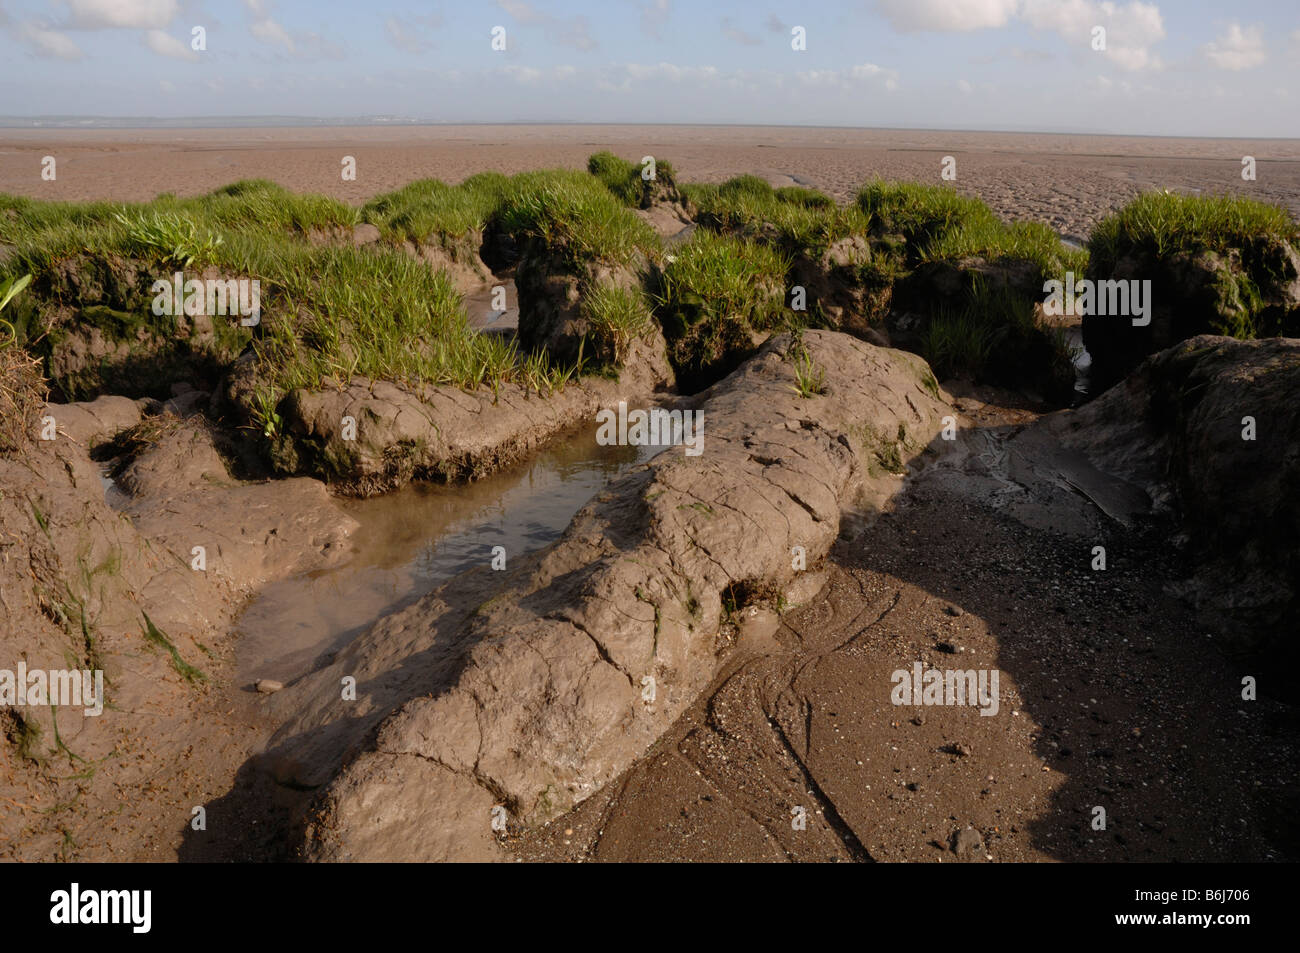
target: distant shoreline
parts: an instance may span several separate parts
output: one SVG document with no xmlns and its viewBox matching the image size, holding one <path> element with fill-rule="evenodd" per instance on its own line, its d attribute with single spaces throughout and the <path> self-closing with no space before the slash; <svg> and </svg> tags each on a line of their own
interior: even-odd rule
<svg viewBox="0 0 1300 953">
<path fill-rule="evenodd" d="M 785 123 L 647 122 L 556 120 L 446 121 L 392 117 L 219 116 L 207 117 L 4 116 L 0 114 L 0 130 L 92 131 L 261 129 L 274 128 L 338 128 L 561 127 L 624 127 L 706 129 L 799 129 L 871 132 L 939 133 L 992 135 L 1079 136 L 1100 138 L 1269 142 L 1300 142 L 1300 137 L 1256 136 L 1230 136 L 1116 133 L 1103 130 L 1014 128 L 987 129 L 925 126 L 865 126 Z"/>
</svg>

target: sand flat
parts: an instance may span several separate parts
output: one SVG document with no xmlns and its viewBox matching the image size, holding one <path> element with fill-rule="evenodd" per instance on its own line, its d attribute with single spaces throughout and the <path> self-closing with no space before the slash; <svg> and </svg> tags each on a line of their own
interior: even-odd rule
<svg viewBox="0 0 1300 953">
<path fill-rule="evenodd" d="M 198 195 L 242 178 L 266 177 L 296 191 L 324 193 L 355 204 L 424 176 L 455 182 L 481 171 L 515 172 L 546 167 L 583 167 L 589 154 L 605 147 L 633 161 L 648 153 L 672 161 L 685 181 L 715 182 L 742 173 L 759 174 L 775 184 L 808 184 L 846 201 L 871 177 L 938 182 L 942 156 L 957 158 L 957 188 L 982 198 L 1005 219 L 1042 221 L 1066 236 L 1084 237 L 1097 219 L 1144 189 L 1242 193 L 1280 204 L 1300 215 L 1300 139 L 1241 140 L 804 127 L 517 124 L 478 125 L 160 129 L 0 129 L 0 192 L 51 199 L 141 201 L 169 191 L 181 196 Z M 57 181 L 41 180 L 41 158 L 49 154 L 59 159 Z M 357 157 L 357 181 L 341 181 L 341 160 L 346 154 Z M 1247 154 L 1257 157 L 1257 181 L 1241 180 L 1241 158 Z"/>
</svg>

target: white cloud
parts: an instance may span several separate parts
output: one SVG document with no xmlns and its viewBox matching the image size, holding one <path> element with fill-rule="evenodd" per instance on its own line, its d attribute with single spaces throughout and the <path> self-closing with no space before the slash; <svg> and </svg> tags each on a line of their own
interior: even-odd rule
<svg viewBox="0 0 1300 953">
<path fill-rule="evenodd" d="M 1108 0 L 877 0 L 877 9 L 900 31 L 963 32 L 1005 27 L 1015 19 L 1037 29 L 1053 31 L 1080 49 L 1089 50 L 1093 27 L 1102 26 L 1107 30 L 1107 50 L 1099 52 L 1118 66 L 1128 70 L 1157 69 L 1163 64 L 1150 48 L 1166 36 L 1158 5 L 1135 0 L 1122 4 Z"/>
<path fill-rule="evenodd" d="M 624 69 L 629 78 L 640 80 L 647 79 L 662 80 L 672 82 L 696 82 L 718 78 L 719 71 L 714 66 L 686 67 L 664 62 L 652 65 L 634 64 L 625 64 Z"/>
<path fill-rule="evenodd" d="M 973 88 L 971 83 L 965 79 L 959 79 L 956 84 L 959 91 L 964 94 L 970 94 Z"/>
<path fill-rule="evenodd" d="M 190 61 L 197 61 L 199 57 L 197 52 L 192 49 L 190 45 L 160 30 L 148 30 L 145 35 L 146 45 L 154 52 L 167 57 Z"/>
<path fill-rule="evenodd" d="M 1123 5 L 1092 0 L 1023 0 L 1021 15 L 1033 28 L 1053 30 L 1069 42 L 1089 51 L 1093 27 L 1102 26 L 1106 32 L 1106 49 L 1099 52 L 1118 66 L 1127 70 L 1159 69 L 1163 64 L 1151 48 L 1165 36 L 1163 20 L 1158 7 L 1152 3 L 1132 2 Z"/>
<path fill-rule="evenodd" d="M 1052 30 L 1066 37 L 1080 39 L 1089 37 L 1092 27 L 1103 24 L 1100 19 L 1111 14 L 1117 9 L 1114 3 L 1099 3 L 1092 0 L 1023 0 L 1019 5 L 1018 15 L 1035 28 Z"/>
<path fill-rule="evenodd" d="M 1126 70 L 1133 71 L 1162 68 L 1163 64 L 1159 57 L 1142 48 L 1116 47 L 1106 49 L 1105 55 L 1117 65 Z"/>
<path fill-rule="evenodd" d="M 687 84 L 693 88 L 725 81 L 726 77 L 715 66 L 683 66 L 666 62 L 652 64 L 628 63 L 617 65 L 613 64 L 599 68 L 594 75 L 594 87 L 603 91 L 627 92 L 636 84 L 649 84 L 653 86 L 668 84 Z"/>
<path fill-rule="evenodd" d="M 288 56 L 299 61 L 336 60 L 344 58 L 345 53 L 342 47 L 314 31 L 300 31 L 292 33 L 273 17 L 265 0 L 243 0 L 250 15 L 249 31 L 252 36 L 270 45 L 282 47 Z"/>
<path fill-rule="evenodd" d="M 905 32 L 921 31 L 960 32 L 1005 26 L 1017 10 L 1021 0 L 877 0 L 877 7 L 896 29 Z"/>
<path fill-rule="evenodd" d="M 807 85 L 824 87 L 855 88 L 865 83 L 874 83 L 882 86 L 888 91 L 895 91 L 899 84 L 899 75 L 897 71 L 869 63 L 864 63 L 842 70 L 820 70 L 802 71 L 796 74 L 799 81 Z"/>
<path fill-rule="evenodd" d="M 1099 74 L 1091 81 L 1090 85 L 1095 92 L 1106 94 L 1119 94 L 1131 98 L 1134 94 L 1134 88 L 1128 80 L 1114 80 L 1107 76 Z"/>
<path fill-rule="evenodd" d="M 579 74 L 579 70 L 571 65 L 564 64 L 548 68 L 540 68 L 517 65 L 508 65 L 501 68 L 501 72 L 519 84 L 529 86 L 551 85 L 571 80 Z M 435 70 L 444 82 L 455 82 L 461 79 L 459 71 Z"/>
<path fill-rule="evenodd" d="M 14 33 L 40 56 L 66 60 L 83 59 L 84 53 L 66 31 L 94 31 L 110 29 L 143 29 L 145 42 L 149 48 L 163 55 L 184 59 L 198 58 L 187 45 L 163 32 L 181 9 L 177 0 L 62 0 L 69 15 L 58 25 L 47 20 L 32 20 L 17 27 Z"/>
<path fill-rule="evenodd" d="M 897 89 L 899 75 L 896 71 L 868 63 L 866 64 L 856 65 L 849 70 L 849 78 L 854 81 L 873 80 L 882 80 L 887 91 Z"/>
<path fill-rule="evenodd" d="M 538 84 L 542 77 L 542 73 L 538 68 L 511 65 L 504 67 L 504 72 L 523 85 L 533 86 Z"/>
<path fill-rule="evenodd" d="M 282 45 L 290 52 L 294 52 L 295 46 L 294 41 L 285 28 L 271 17 L 263 0 L 243 0 L 252 18 L 249 28 L 251 35 L 260 40 L 276 45 Z"/>
<path fill-rule="evenodd" d="M 177 0 L 66 0 L 71 14 L 70 26 L 77 29 L 126 28 L 159 29 L 168 25 L 179 11 Z"/>
<path fill-rule="evenodd" d="M 1234 22 L 1229 25 L 1226 33 L 1202 48 L 1204 55 L 1216 67 L 1220 69 L 1236 71 L 1254 68 L 1266 62 L 1267 56 L 1261 27 L 1253 26 L 1242 28 L 1238 23 Z M 1300 35 L 1300 31 L 1296 31 L 1292 36 Z"/>
<path fill-rule="evenodd" d="M 27 42 L 39 56 L 70 61 L 80 59 L 85 55 L 75 42 L 63 33 L 32 24 L 26 24 L 18 31 L 21 38 Z"/>
<path fill-rule="evenodd" d="M 595 49 L 598 44 L 590 35 L 588 21 L 585 16 L 577 15 L 567 18 L 563 18 L 538 10 L 525 0 L 497 0 L 498 6 L 520 25 L 527 26 L 537 26 L 544 29 L 548 40 L 559 45 L 571 46 L 583 51 Z"/>
<path fill-rule="evenodd" d="M 517 22 L 524 25 L 542 25 L 549 19 L 548 15 L 536 10 L 532 5 L 522 0 L 498 0 L 498 5 Z"/>
</svg>

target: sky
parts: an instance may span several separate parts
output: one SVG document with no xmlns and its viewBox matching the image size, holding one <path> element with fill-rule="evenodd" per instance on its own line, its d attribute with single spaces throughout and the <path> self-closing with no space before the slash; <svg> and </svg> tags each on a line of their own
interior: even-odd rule
<svg viewBox="0 0 1300 953">
<path fill-rule="evenodd" d="M 775 0 L 656 0 L 393 2 L 389 0 L 0 0 L 0 115 L 135 117 L 388 117 L 425 122 L 507 122 L 534 121 L 779 124 L 1243 137 L 1300 137 L 1300 3 L 1295 0 Z"/>
</svg>

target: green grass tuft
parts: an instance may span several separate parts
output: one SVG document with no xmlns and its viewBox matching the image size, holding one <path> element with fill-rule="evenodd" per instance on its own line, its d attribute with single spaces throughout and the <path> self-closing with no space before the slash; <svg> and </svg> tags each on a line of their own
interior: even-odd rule
<svg viewBox="0 0 1300 953">
<path fill-rule="evenodd" d="M 587 171 L 594 176 L 624 205 L 631 208 L 639 207 L 644 193 L 641 176 L 641 167 L 619 157 L 608 151 L 601 151 L 589 157 Z"/>
<path fill-rule="evenodd" d="M 990 209 L 980 200 L 962 195 L 948 187 L 913 183 L 889 183 L 877 180 L 866 185 L 857 195 L 857 204 L 860 210 L 871 217 L 873 230 L 900 235 L 910 244 L 922 246 L 956 227 L 976 228 L 997 221 Z"/>
<path fill-rule="evenodd" d="M 1187 196 L 1166 192 L 1148 192 L 1139 196 L 1116 213 L 1103 219 L 1092 231 L 1088 246 L 1097 273 L 1110 274 L 1120 259 L 1135 254 L 1151 255 L 1159 259 L 1180 252 L 1207 250 L 1222 252 L 1232 249 L 1244 249 L 1246 255 L 1284 241 L 1296 244 L 1300 232 L 1295 221 L 1285 209 L 1246 198 L 1227 196 Z"/>
<path fill-rule="evenodd" d="M 374 198 L 360 210 L 361 221 L 375 225 L 385 239 L 396 242 L 409 241 L 417 245 L 428 243 L 449 245 L 473 232 L 482 232 L 500 205 L 510 182 L 506 177 L 495 173 L 485 173 L 473 177 L 456 187 L 434 179 L 419 180 L 393 192 Z"/>
<path fill-rule="evenodd" d="M 794 365 L 795 383 L 792 388 L 801 398 L 807 399 L 826 392 L 825 379 L 825 370 L 816 363 L 801 340 L 791 349 Z"/>
<path fill-rule="evenodd" d="M 175 647 L 161 630 L 156 627 L 147 614 L 143 615 L 145 625 L 144 634 L 147 641 L 166 650 L 170 655 L 173 666 L 185 681 L 191 684 L 205 683 L 208 677 L 201 671 L 183 660 Z"/>
<path fill-rule="evenodd" d="M 596 261 L 629 266 L 640 256 L 654 254 L 660 245 L 653 229 L 616 198 L 599 180 L 588 174 L 563 170 L 521 173 L 513 179 L 496 218 L 499 227 L 519 240 L 535 240 L 544 243 L 553 255 L 575 267 Z"/>
<path fill-rule="evenodd" d="M 210 263 L 223 240 L 221 236 L 201 231 L 192 219 L 186 219 L 174 213 L 155 213 L 148 215 L 129 216 L 118 212 L 114 217 L 126 230 L 128 249 L 145 257 L 153 257 L 165 265 L 184 269 L 196 265 L 203 267 Z"/>
<path fill-rule="evenodd" d="M 263 179 L 239 182 L 192 200 L 163 196 L 147 204 L 55 203 L 0 196 L 0 236 L 17 246 L 0 270 L 0 284 L 31 272 L 32 286 L 21 307 L 6 309 L 3 336 L 47 360 L 65 336 L 93 325 L 110 340 L 126 342 L 130 355 L 121 373 L 107 365 L 54 381 L 68 399 L 91 396 L 104 386 L 137 386 L 119 378 L 129 374 L 165 387 L 171 373 L 194 374 L 183 362 L 201 356 L 217 371 L 251 344 L 259 356 L 254 423 L 272 443 L 282 434 L 276 407 L 294 388 L 314 389 L 357 376 L 414 384 L 453 385 L 469 389 L 527 377 L 553 390 L 575 375 L 577 368 L 523 367 L 512 343 L 496 335 L 478 335 L 468 324 L 460 297 L 448 276 L 394 247 L 402 242 L 436 243 L 478 254 L 468 240 L 493 227 L 517 239 L 545 241 L 563 266 L 627 265 L 659 251 L 654 232 L 591 174 L 552 170 L 508 177 L 493 172 L 473 176 L 456 187 L 426 179 L 372 200 L 359 210 L 319 196 L 297 196 Z M 149 286 L 177 269 L 194 272 L 205 267 L 225 276 L 259 279 L 262 323 L 255 333 L 234 320 L 214 319 L 212 341 L 173 340 L 184 327 L 171 317 L 157 318 L 150 311 Z M 619 357 L 636 325 L 633 299 L 622 302 L 599 292 L 589 307 L 591 315 Z M 386 241 L 362 248 L 330 237 L 360 220 L 376 225 Z"/>
<path fill-rule="evenodd" d="M 729 234 L 774 241 L 785 254 L 817 258 L 833 242 L 851 235 L 865 233 L 868 220 L 856 207 L 839 208 L 829 197 L 810 189 L 791 187 L 775 190 L 763 180 L 753 176 L 740 176 L 720 185 L 684 185 L 681 190 L 698 208 L 700 222 L 710 229 Z"/>
<path fill-rule="evenodd" d="M 938 260 L 958 260 L 977 257 L 990 261 L 1019 260 L 1034 262 L 1043 277 L 1060 277 L 1068 269 L 1081 276 L 1087 264 L 1087 251 L 1065 247 L 1053 230 L 1044 224 L 1024 222 L 1005 225 L 981 200 L 959 194 L 949 187 L 911 183 L 886 183 L 877 179 L 860 190 L 856 206 L 871 219 L 871 232 L 877 236 L 900 235 L 906 244 L 903 250 L 910 264 Z"/>
<path fill-rule="evenodd" d="M 726 370 L 737 358 L 752 349 L 754 336 L 787 325 L 793 316 L 785 307 L 785 279 L 790 259 L 770 246 L 701 230 L 667 256 L 656 308 L 678 373 L 694 383 L 701 383 L 715 369 Z"/>
<path fill-rule="evenodd" d="M 622 366 L 632 342 L 648 333 L 651 327 L 650 313 L 641 288 L 625 288 L 609 283 L 599 283 L 587 290 L 582 301 L 582 311 L 589 324 L 595 359 L 617 367 Z"/>
<path fill-rule="evenodd" d="M 829 210 L 835 207 L 835 201 L 825 194 L 813 189 L 797 186 L 787 186 L 776 189 L 774 195 L 780 201 L 811 209 L 818 209 Z"/>
<path fill-rule="evenodd" d="M 734 201 L 745 199 L 754 199 L 763 200 L 775 197 L 775 189 L 765 180 L 755 175 L 745 174 L 733 178 L 722 184 L 719 188 L 719 195 L 727 200 Z"/>
</svg>

